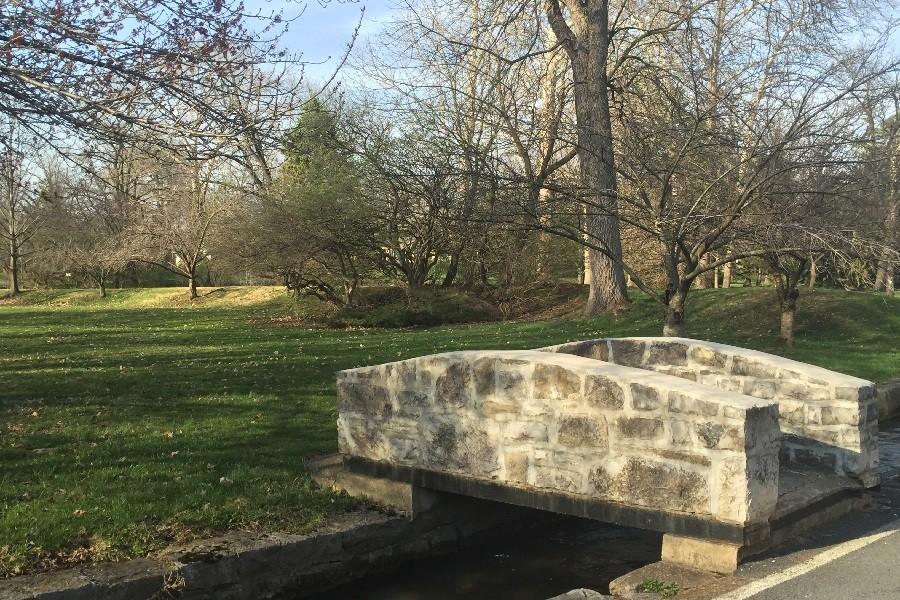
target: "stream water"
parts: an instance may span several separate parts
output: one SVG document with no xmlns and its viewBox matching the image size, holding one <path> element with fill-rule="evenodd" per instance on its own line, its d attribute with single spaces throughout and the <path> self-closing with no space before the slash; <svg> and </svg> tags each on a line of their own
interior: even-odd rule
<svg viewBox="0 0 900 600">
<path fill-rule="evenodd" d="M 606 593 L 610 581 L 639 567 L 659 559 L 661 534 L 615 526 L 567 516 L 545 526 L 525 531 L 444 557 L 426 559 L 406 564 L 394 572 L 370 577 L 314 597 L 318 600 L 332 599 L 339 600 L 543 600 L 576 588 L 587 588 Z"/>
</svg>

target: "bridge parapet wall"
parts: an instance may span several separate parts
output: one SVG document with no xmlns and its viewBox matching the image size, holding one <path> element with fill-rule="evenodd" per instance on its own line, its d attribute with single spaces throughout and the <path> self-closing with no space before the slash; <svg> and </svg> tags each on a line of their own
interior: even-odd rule
<svg viewBox="0 0 900 600">
<path fill-rule="evenodd" d="M 359 459 L 492 482 L 512 487 L 549 491 L 584 498 L 697 516 L 740 525 L 767 522 L 777 501 L 779 438 L 777 405 L 773 402 L 705 386 L 657 372 L 602 362 L 568 354 L 536 351 L 476 351 L 441 354 L 338 373 L 340 452 Z"/>
<path fill-rule="evenodd" d="M 779 405 L 782 440 L 782 461 L 807 466 L 822 466 L 859 480 L 866 486 L 878 485 L 878 409 L 872 382 L 770 354 L 722 344 L 691 339 L 666 337 L 662 338 L 615 338 L 581 341 L 549 347 L 541 350 L 582 356 L 621 365 L 655 371 L 757 398 L 775 400 Z"/>
</svg>

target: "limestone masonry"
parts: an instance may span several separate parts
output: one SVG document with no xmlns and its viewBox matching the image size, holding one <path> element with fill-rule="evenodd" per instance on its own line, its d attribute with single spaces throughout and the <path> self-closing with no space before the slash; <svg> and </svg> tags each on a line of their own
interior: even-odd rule
<svg viewBox="0 0 900 600">
<path fill-rule="evenodd" d="M 738 525 L 766 523 L 773 515 L 778 497 L 779 460 L 834 470 L 870 485 L 877 484 L 877 412 L 872 383 L 767 354 L 713 343 L 677 338 L 629 338 L 583 341 L 532 351 L 472 351 L 448 353 L 339 372 L 339 449 L 345 456 L 433 473 L 447 474 L 522 490 L 547 491 L 574 497 L 697 517 Z"/>
<path fill-rule="evenodd" d="M 653 370 L 721 389 L 757 398 L 775 400 L 779 406 L 780 418 L 782 463 L 798 463 L 804 467 L 819 466 L 856 479 L 868 488 L 878 484 L 878 406 L 874 383 L 811 365 L 760 352 L 722 344 L 681 338 L 621 338 L 592 340 L 550 347 L 543 350 L 584 356 L 627 366 Z"/>
</svg>

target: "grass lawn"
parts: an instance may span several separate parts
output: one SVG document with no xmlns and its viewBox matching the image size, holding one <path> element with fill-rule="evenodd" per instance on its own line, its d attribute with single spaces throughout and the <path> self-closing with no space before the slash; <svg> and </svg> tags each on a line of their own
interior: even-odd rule
<svg viewBox="0 0 900 600">
<path fill-rule="evenodd" d="M 638 299 L 629 310 L 590 321 L 573 320 L 484 324 L 411 330 L 334 330 L 307 328 L 278 318 L 315 309 L 314 305 L 296 305 L 278 290 L 249 288 L 217 292 L 189 307 L 183 290 L 114 290 L 106 301 L 94 300 L 92 292 L 32 292 L 19 301 L 0 304 L 0 577 L 82 561 L 146 555 L 172 542 L 231 529 L 304 531 L 322 522 L 333 511 L 346 510 L 350 501 L 315 489 L 302 466 L 303 457 L 335 450 L 334 372 L 341 369 L 463 348 L 526 348 L 597 336 L 656 335 L 660 331 L 659 309 L 645 299 Z M 787 356 L 877 381 L 900 374 L 900 301 L 871 294 L 820 290 L 802 296 L 797 345 Z M 690 298 L 688 335 L 785 354 L 776 341 L 777 313 L 771 289 L 735 289 L 698 291 Z"/>
</svg>

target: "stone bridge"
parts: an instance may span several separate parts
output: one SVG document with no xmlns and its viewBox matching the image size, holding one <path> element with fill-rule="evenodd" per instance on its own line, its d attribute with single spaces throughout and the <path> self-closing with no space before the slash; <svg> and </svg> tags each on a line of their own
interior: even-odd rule
<svg viewBox="0 0 900 600">
<path fill-rule="evenodd" d="M 720 344 L 680 338 L 619 338 L 576 342 L 537 350 L 452 352 L 339 372 L 339 448 L 349 471 L 433 490 L 461 494 L 664 532 L 663 558 L 718 571 L 731 571 L 748 549 L 763 548 L 779 536 L 791 534 L 800 522 L 811 525 L 816 510 L 832 514 L 859 503 L 847 499 L 864 488 L 878 485 L 877 406 L 871 382 L 767 354 Z"/>
</svg>

